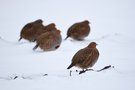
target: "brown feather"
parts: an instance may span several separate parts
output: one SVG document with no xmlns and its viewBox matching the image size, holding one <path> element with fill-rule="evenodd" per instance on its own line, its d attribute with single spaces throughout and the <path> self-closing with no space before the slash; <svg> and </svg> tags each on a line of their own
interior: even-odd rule
<svg viewBox="0 0 135 90">
<path fill-rule="evenodd" d="M 89 23 L 86 19 L 85 21 L 76 23 L 71 26 L 68 30 L 67 33 L 67 37 L 66 37 L 65 41 L 67 38 L 68 37 L 70 37 L 77 40 L 81 40 L 88 36 L 90 32 L 90 28 Z"/>
<path fill-rule="evenodd" d="M 36 42 L 37 43 L 39 47 L 45 51 L 50 51 L 55 50 L 60 46 L 62 39 L 61 35 L 59 30 L 52 30 L 52 31 L 41 34 L 37 39 Z"/>
<path fill-rule="evenodd" d="M 71 65 L 67 68 L 69 69 L 69 67 L 72 68 L 70 67 L 76 66 L 83 69 L 86 69 L 93 66 L 97 61 L 99 56 L 99 53 L 96 47 L 93 46 L 95 46 L 95 42 L 93 45 L 90 45 L 94 42 L 90 43 L 89 48 L 88 46 L 82 49 L 81 49 L 73 56 Z"/>
<path fill-rule="evenodd" d="M 41 28 L 39 27 L 43 27 L 42 22 L 42 20 L 37 20 L 33 22 L 31 22 L 25 25 L 22 29 L 20 33 L 20 37 L 19 41 L 23 38 L 30 41 L 34 41 L 35 40 L 35 36 L 36 32 Z"/>
</svg>

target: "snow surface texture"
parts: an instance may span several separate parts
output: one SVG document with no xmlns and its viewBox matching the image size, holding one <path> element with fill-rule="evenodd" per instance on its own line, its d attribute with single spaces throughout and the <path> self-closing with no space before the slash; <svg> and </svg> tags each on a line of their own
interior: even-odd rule
<svg viewBox="0 0 135 90">
<path fill-rule="evenodd" d="M 0 55 L 0 90 L 74 90 L 135 90 L 135 64 L 135 30 L 135 11 L 134 13 L 135 5 L 135 0 L 0 0 Z M 86 19 L 91 22 L 91 32 L 89 36 L 83 42 L 75 41 L 70 38 L 67 40 L 62 42 L 60 48 L 55 51 L 49 52 L 41 52 L 39 48 L 36 52 L 31 49 L 35 46 L 35 43 L 31 43 L 25 40 L 18 42 L 20 32 L 23 26 L 27 23 L 35 20 L 40 18 L 43 19 L 45 25 L 54 22 L 57 26 L 57 28 L 61 30 L 63 39 L 66 37 L 66 31 L 73 23 L 85 20 Z M 87 46 L 91 41 L 96 41 L 99 45 L 96 47 L 99 49 L 100 55 L 98 61 L 93 68 L 93 69 L 97 70 L 102 68 L 107 65 L 112 65 L 116 68 L 106 70 L 101 72 L 97 72 L 89 71 L 83 74 L 79 75 L 75 72 L 73 72 L 71 78 L 69 75 L 69 70 L 66 69 L 71 62 L 72 57 L 78 50 Z M 70 69 L 74 71 L 79 68 Z"/>
</svg>

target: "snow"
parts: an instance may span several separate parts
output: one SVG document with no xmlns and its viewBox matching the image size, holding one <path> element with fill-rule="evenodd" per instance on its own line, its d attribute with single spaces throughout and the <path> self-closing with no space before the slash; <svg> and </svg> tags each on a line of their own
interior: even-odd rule
<svg viewBox="0 0 135 90">
<path fill-rule="evenodd" d="M 135 67 L 134 63 L 135 57 L 135 39 L 134 32 L 135 14 L 134 10 L 135 6 L 135 0 L 0 0 L 0 38 L 1 36 L 0 43 L 0 90 L 55 90 L 70 90 L 74 89 L 81 90 L 108 90 L 135 90 Z M 25 24 L 31 21 L 33 21 L 40 18 L 43 19 L 45 25 L 54 22 L 57 26 L 57 28 L 61 30 L 63 39 L 66 37 L 66 31 L 73 23 L 81 21 L 87 19 L 91 22 L 91 32 L 89 36 L 83 41 L 75 41 L 69 38 L 68 40 L 62 42 L 61 47 L 55 51 L 47 52 L 42 52 L 39 48 L 36 52 L 31 49 L 35 46 L 35 43 L 31 43 L 25 40 L 18 42 L 20 31 Z M 100 55 L 98 61 L 93 68 L 93 69 L 97 70 L 102 68 L 107 65 L 112 65 L 115 67 L 101 72 L 96 72 L 90 71 L 80 75 L 74 71 L 79 68 L 72 68 L 73 71 L 72 76 L 69 76 L 69 70 L 66 69 L 71 62 L 72 57 L 78 50 L 87 46 L 91 41 L 96 41 L 98 44 L 97 48 L 99 49 Z M 13 79 L 16 75 L 19 78 Z"/>
</svg>

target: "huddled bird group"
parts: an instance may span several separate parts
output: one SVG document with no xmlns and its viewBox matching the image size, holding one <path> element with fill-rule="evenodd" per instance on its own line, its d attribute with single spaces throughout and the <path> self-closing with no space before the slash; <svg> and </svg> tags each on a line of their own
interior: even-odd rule
<svg viewBox="0 0 135 90">
<path fill-rule="evenodd" d="M 43 25 L 43 20 L 39 19 L 38 20 L 31 22 L 25 25 L 22 29 L 20 33 L 20 37 L 19 42 L 22 38 L 32 42 L 36 42 L 36 44 L 34 48 L 32 49 L 34 50 L 39 47 L 40 48 L 44 51 L 52 51 L 58 49 L 60 47 L 62 40 L 61 31 L 58 29 L 57 29 L 55 24 L 53 23 L 52 23 L 48 25 Z M 90 42 L 90 44 L 84 48 L 79 50 L 73 57 L 71 63 L 68 67 L 67 69 L 69 69 L 73 67 L 73 66 L 78 67 L 82 69 L 82 71 L 86 70 L 94 65 L 97 61 L 99 56 L 99 52 L 97 48 L 96 49 L 97 43 L 95 42 Z M 63 40 L 67 40 L 69 37 L 75 40 L 81 41 L 87 37 L 90 33 L 91 29 L 89 24 L 91 23 L 87 20 L 83 20 L 85 21 L 74 23 L 76 24 L 71 25 L 67 31 L 67 35 L 65 39 Z"/>
</svg>

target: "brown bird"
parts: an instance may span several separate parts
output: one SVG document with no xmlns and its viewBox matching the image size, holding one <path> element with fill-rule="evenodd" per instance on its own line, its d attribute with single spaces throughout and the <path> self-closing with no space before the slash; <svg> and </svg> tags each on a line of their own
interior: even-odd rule
<svg viewBox="0 0 135 90">
<path fill-rule="evenodd" d="M 45 25 L 45 30 L 50 30 L 48 31 L 52 30 L 56 30 L 56 25 L 53 23 L 50 24 L 46 26 Z"/>
<path fill-rule="evenodd" d="M 41 34 L 37 39 L 36 42 L 37 43 L 35 47 L 32 49 L 34 50 L 38 47 L 39 47 L 45 51 L 49 51 L 56 50 L 58 47 L 59 49 L 60 43 L 61 45 L 62 38 L 60 32 L 60 30 L 50 30 L 52 31 Z"/>
<path fill-rule="evenodd" d="M 43 27 L 43 23 L 42 25 L 43 21 L 40 19 L 37 20 L 33 22 L 31 22 L 25 25 L 22 29 L 20 35 L 20 39 L 17 41 L 19 41 L 23 38 L 30 41 L 31 42 L 35 41 L 35 35 L 38 30 L 42 27 Z"/>
<path fill-rule="evenodd" d="M 76 40 L 82 40 L 89 35 L 90 31 L 89 21 L 87 20 L 73 24 L 68 30 L 67 33 L 67 38 L 66 36 L 65 40 L 69 37 L 70 37 Z"/>
<path fill-rule="evenodd" d="M 46 26 L 42 27 L 37 31 L 35 36 L 37 40 L 38 36 L 40 36 L 42 34 L 52 30 L 56 30 L 56 26 L 55 28 L 56 25 L 53 23 L 50 24 Z"/>
<path fill-rule="evenodd" d="M 78 67 L 82 69 L 84 71 L 85 68 L 87 71 L 88 68 L 93 66 L 97 61 L 99 56 L 99 52 L 96 47 L 97 44 L 95 42 L 91 42 L 88 46 L 80 50 L 73 56 L 72 61 L 72 62 L 67 69 L 69 69 L 73 67 L 74 66 Z"/>
</svg>

